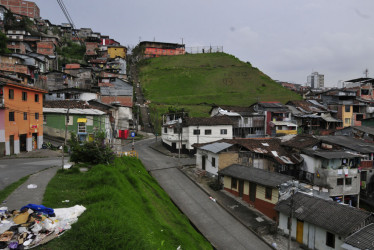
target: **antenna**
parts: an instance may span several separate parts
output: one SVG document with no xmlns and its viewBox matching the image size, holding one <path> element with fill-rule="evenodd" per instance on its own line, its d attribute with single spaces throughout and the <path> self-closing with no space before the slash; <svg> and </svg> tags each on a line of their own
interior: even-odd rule
<svg viewBox="0 0 374 250">
<path fill-rule="evenodd" d="M 367 79 L 368 77 L 369 72 L 368 68 L 366 68 L 363 73 L 364 74 Z"/>
</svg>

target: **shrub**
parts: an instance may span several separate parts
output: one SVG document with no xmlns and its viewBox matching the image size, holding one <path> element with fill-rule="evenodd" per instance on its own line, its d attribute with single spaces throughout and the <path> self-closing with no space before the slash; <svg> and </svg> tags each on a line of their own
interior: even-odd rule
<svg viewBox="0 0 374 250">
<path fill-rule="evenodd" d="M 94 164 L 109 164 L 113 162 L 115 158 L 115 154 L 110 146 L 104 143 L 105 134 L 101 132 L 96 134 L 93 141 L 89 142 L 86 141 L 82 143 L 78 140 L 77 136 L 73 133 L 68 143 L 71 149 L 70 161 L 77 163 L 80 162 Z"/>
</svg>

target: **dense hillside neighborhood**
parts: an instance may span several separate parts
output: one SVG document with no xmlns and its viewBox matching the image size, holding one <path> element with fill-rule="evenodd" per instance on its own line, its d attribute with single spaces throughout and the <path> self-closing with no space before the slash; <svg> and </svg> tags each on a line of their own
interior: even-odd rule
<svg viewBox="0 0 374 250">
<path fill-rule="evenodd" d="M 99 134 L 103 135 L 101 143 L 111 149 L 116 157 L 117 177 L 100 167 L 100 174 L 87 176 L 87 191 L 92 189 L 96 179 L 103 183 L 120 184 L 119 175 L 126 180 L 126 191 L 139 192 L 139 186 L 146 190 L 146 195 L 140 198 L 133 194 L 120 197 L 125 204 L 127 197 L 149 206 L 143 212 L 152 220 L 153 207 L 164 207 L 153 200 L 168 201 L 167 209 L 173 205 L 153 179 L 149 180 L 153 170 L 136 171 L 117 166 L 121 164 L 129 164 L 138 168 L 141 164 L 121 159 L 140 155 L 134 149 L 134 139 L 155 138 L 155 148 L 172 159 L 178 159 L 178 168 L 188 167 L 198 186 L 202 178 L 209 184 L 207 188 L 236 200 L 255 213 L 261 214 L 268 224 L 262 234 L 247 225 L 270 248 L 283 249 L 267 239 L 266 234 L 287 244 L 289 238 L 301 249 L 374 249 L 374 78 L 353 76 L 343 81 L 341 88 L 325 88 L 323 75 L 315 72 L 306 77 L 309 85 L 305 86 L 284 81 L 276 81 L 251 65 L 210 46 L 190 53 L 184 45 L 165 41 L 141 41 L 133 48 L 129 48 L 114 39 L 116 34 L 107 34 L 87 28 L 77 28 L 71 23 L 54 24 L 41 16 L 39 8 L 34 2 L 19 0 L 0 0 L 0 159 L 40 150 L 45 147 L 47 139 L 64 151 L 68 140 L 76 140 L 77 148 L 85 142 L 94 142 Z M 192 250 L 194 244 L 209 249 L 210 235 L 195 225 L 204 237 L 188 227 L 188 234 L 194 235 L 197 240 L 183 236 Z M 174 239 L 164 244 L 171 249 L 179 240 L 172 229 L 165 226 Z M 150 244 L 141 246 L 162 249 L 164 243 L 157 238 Z M 162 226 L 169 215 L 154 215 Z M 79 180 L 63 175 L 67 182 L 78 185 Z M 181 157 L 193 162 L 182 167 Z M 176 218 L 179 211 L 172 207 L 172 216 Z M 188 224 L 184 218 L 172 224 Z M 112 180 L 102 180 L 107 173 Z M 133 217 L 135 209 L 127 208 Z M 178 228 L 178 236 L 184 232 Z"/>
</svg>

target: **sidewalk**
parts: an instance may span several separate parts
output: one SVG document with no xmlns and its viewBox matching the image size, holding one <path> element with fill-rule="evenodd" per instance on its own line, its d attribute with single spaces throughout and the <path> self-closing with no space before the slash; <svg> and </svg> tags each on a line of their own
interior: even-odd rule
<svg viewBox="0 0 374 250">
<path fill-rule="evenodd" d="M 267 217 L 257 210 L 252 207 L 240 198 L 234 196 L 228 192 L 223 190 L 215 191 L 208 186 L 211 179 L 205 176 L 201 177 L 195 173 L 196 168 L 193 166 L 182 166 L 180 169 L 185 175 L 193 181 L 205 192 L 234 217 L 250 230 L 256 234 L 260 238 L 264 240 L 268 245 L 273 246 L 274 249 L 287 250 L 288 246 L 288 241 L 287 236 L 284 236 L 277 232 L 276 226 L 275 222 Z M 293 241 L 291 243 L 291 249 L 303 249 L 297 242 Z"/>
<path fill-rule="evenodd" d="M 24 206 L 30 203 L 33 204 L 42 204 L 43 199 L 46 188 L 49 182 L 54 176 L 60 167 L 52 167 L 31 175 L 27 181 L 19 187 L 9 196 L 7 198 L 1 205 L 2 206 L 8 207 L 8 210 L 19 209 Z M 31 189 L 27 187 L 32 183 L 38 187 Z"/>
</svg>

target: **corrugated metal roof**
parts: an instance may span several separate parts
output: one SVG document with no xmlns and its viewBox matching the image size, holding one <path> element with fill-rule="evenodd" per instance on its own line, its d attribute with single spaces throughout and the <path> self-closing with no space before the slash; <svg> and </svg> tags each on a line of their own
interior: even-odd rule
<svg viewBox="0 0 374 250">
<path fill-rule="evenodd" d="M 261 169 L 245 166 L 237 164 L 233 164 L 223 169 L 218 172 L 220 175 L 229 176 L 239 179 L 245 180 L 256 183 L 266 186 L 271 187 L 276 187 L 288 181 L 293 179 L 293 177 L 286 175 L 280 174 L 275 172 L 271 172 Z"/>
<path fill-rule="evenodd" d="M 117 79 L 113 82 L 110 83 L 114 85 L 113 87 L 100 87 L 100 91 L 103 96 L 132 96 L 133 94 L 133 86 L 127 82 L 122 80 L 118 78 L 115 78 Z"/>
<path fill-rule="evenodd" d="M 106 114 L 105 112 L 95 109 L 70 109 L 69 112 L 69 114 L 76 114 L 93 115 L 102 115 Z M 63 108 L 43 108 L 43 113 L 60 113 L 65 114 L 67 113 L 67 109 Z"/>
<path fill-rule="evenodd" d="M 281 121 L 272 121 L 270 122 L 277 126 L 294 126 L 296 127 L 297 125 L 293 123 L 289 122 Z"/>
<path fill-rule="evenodd" d="M 234 145 L 232 144 L 231 144 L 223 142 L 214 142 L 216 143 L 209 144 L 202 147 L 200 149 L 208 151 L 214 153 L 218 153 Z"/>
<path fill-rule="evenodd" d="M 352 153 L 341 150 L 339 151 L 331 151 L 323 150 L 325 151 L 319 150 L 304 150 L 304 152 L 308 154 L 318 156 L 327 159 L 336 159 L 351 158 L 364 157 L 361 155 Z"/>
<path fill-rule="evenodd" d="M 318 136 L 317 138 L 321 140 L 323 142 L 332 143 L 330 144 L 338 145 L 343 147 L 348 148 L 356 152 L 365 153 L 374 153 L 374 144 L 372 143 L 366 142 L 363 140 L 345 136 Z"/>
</svg>

